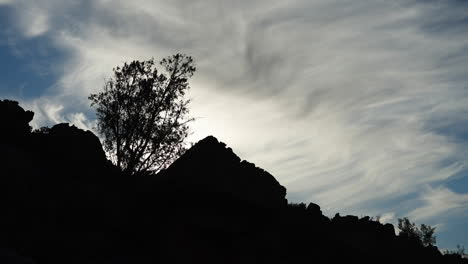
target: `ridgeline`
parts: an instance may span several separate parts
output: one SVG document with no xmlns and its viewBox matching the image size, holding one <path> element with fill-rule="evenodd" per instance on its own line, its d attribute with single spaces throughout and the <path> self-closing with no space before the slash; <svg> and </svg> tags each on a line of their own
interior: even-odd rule
<svg viewBox="0 0 468 264">
<path fill-rule="evenodd" d="M 424 247 L 416 241 L 396 235 L 393 225 L 380 223 L 367 217 L 337 216 L 331 219 L 323 215 L 318 204 L 287 204 L 286 190 L 272 175 L 235 155 L 232 150 L 212 136 L 202 139 L 165 170 L 154 176 L 130 177 L 121 173 L 106 157 L 99 140 L 93 133 L 64 123 L 32 132 L 29 123 L 35 114 L 24 110 L 14 101 L 0 100 L 0 203 L 2 210 L 0 220 L 0 263 L 77 263 L 269 263 L 468 263 L 457 255 L 442 255 L 435 246 Z"/>
</svg>

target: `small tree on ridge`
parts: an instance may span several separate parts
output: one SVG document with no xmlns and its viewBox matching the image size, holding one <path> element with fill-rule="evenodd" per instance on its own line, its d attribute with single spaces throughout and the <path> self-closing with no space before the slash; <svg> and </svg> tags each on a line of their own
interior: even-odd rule
<svg viewBox="0 0 468 264">
<path fill-rule="evenodd" d="M 417 241 L 424 246 L 432 246 L 436 244 L 436 237 L 434 234 L 435 228 L 428 225 L 422 224 L 419 229 L 414 222 L 413 224 L 408 218 L 404 217 L 405 218 L 398 219 L 398 228 L 400 231 L 398 236 L 405 237 L 409 239 Z"/>
<path fill-rule="evenodd" d="M 182 154 L 185 149 L 184 140 L 188 135 L 188 128 L 187 123 L 194 119 L 187 117 L 189 100 L 183 97 L 189 88 L 188 79 L 193 76 L 196 69 L 192 58 L 183 54 L 177 54 L 161 60 L 159 64 L 164 68 L 163 72 L 157 71 L 154 59 L 143 61 L 135 61 L 113 69 L 114 76 L 106 82 L 101 92 L 88 96 L 92 106 L 96 108 L 97 122 L 97 129 L 104 137 L 103 145 L 111 159 L 123 172 L 131 175 L 156 173 Z"/>
</svg>

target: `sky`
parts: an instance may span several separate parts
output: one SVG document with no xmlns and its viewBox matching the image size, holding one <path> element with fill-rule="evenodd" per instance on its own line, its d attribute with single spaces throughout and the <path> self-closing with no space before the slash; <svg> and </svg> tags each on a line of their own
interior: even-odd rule
<svg viewBox="0 0 468 264">
<path fill-rule="evenodd" d="M 81 0 L 0 0 L 0 97 L 19 101 L 22 107 L 36 113 L 31 124 L 37 128 L 67 121 L 83 129 L 93 129 L 96 118 L 87 98 L 90 93 L 99 91 L 112 75 L 112 68 L 133 60 L 160 59 L 179 52 L 193 56 L 198 69 L 190 82 L 190 115 L 196 118 L 191 127 L 190 141 L 194 142 L 213 134 L 241 157 L 272 173 L 288 190 L 287 199 L 292 202 L 313 202 L 319 204 L 326 215 L 342 214 L 381 216 L 381 221 L 395 224 L 398 218 L 409 217 L 412 221 L 436 226 L 437 244 L 441 249 L 453 249 L 458 244 L 468 246 L 468 73 L 468 1 L 460 0 L 240 0 L 236 1 L 224 0 Z"/>
</svg>

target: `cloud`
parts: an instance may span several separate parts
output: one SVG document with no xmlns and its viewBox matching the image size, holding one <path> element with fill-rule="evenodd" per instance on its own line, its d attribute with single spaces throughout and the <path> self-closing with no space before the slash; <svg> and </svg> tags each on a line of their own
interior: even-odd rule
<svg viewBox="0 0 468 264">
<path fill-rule="evenodd" d="M 34 117 L 30 124 L 34 129 L 39 128 L 43 126 L 50 126 L 54 124 L 65 122 L 65 118 L 63 117 L 64 105 L 54 101 L 53 99 L 46 97 L 41 97 L 30 100 L 23 100 L 20 98 L 13 98 L 16 100 L 20 101 L 20 105 L 26 110 L 30 110 L 34 112 Z"/>
<path fill-rule="evenodd" d="M 60 103 L 60 98 L 42 97 L 29 100 L 23 100 L 15 98 L 16 100 L 20 101 L 20 104 L 24 109 L 34 111 L 34 117 L 30 124 L 35 130 L 43 126 L 52 126 L 59 123 L 70 123 L 82 129 L 91 131 L 96 132 L 95 128 L 96 124 L 94 120 L 89 120 L 85 113 L 79 112 L 66 111 L 66 106 Z"/>
<path fill-rule="evenodd" d="M 24 21 L 24 26 L 23 24 L 25 36 L 30 38 L 39 36 L 43 34 L 48 31 L 49 27 L 48 20 L 48 18 L 40 9 L 36 8 L 32 8 L 29 10 L 29 14 L 30 20 Z"/>
<path fill-rule="evenodd" d="M 437 217 L 443 216 L 448 217 L 448 216 L 462 212 L 466 212 L 468 209 L 468 194 L 462 194 L 456 193 L 452 191 L 445 187 L 441 187 L 433 188 L 428 187 L 425 192 L 421 194 L 420 200 L 422 201 L 422 206 L 410 212 L 410 217 L 416 221 L 424 221 L 433 219 Z"/>
<path fill-rule="evenodd" d="M 95 122 L 89 120 L 84 113 L 80 112 L 78 113 L 72 113 L 68 115 L 68 123 L 74 124 L 76 126 L 81 129 L 85 130 L 89 130 L 94 132 L 97 134 L 95 129 L 96 125 Z"/>
<path fill-rule="evenodd" d="M 20 2 L 24 9 L 17 8 L 19 23 L 24 35 L 29 37 L 46 35 L 57 49 L 66 50 L 67 56 L 60 66 L 65 70 L 55 85 L 30 104 L 38 113 L 37 124 L 70 121 L 87 128 L 92 122 L 87 95 L 101 88 L 115 66 L 133 59 L 161 58 L 176 52 L 184 52 L 196 57 L 198 71 L 191 82 L 192 114 L 199 119 L 193 123 L 193 141 L 212 133 L 230 145 L 241 156 L 268 170 L 287 186 L 289 199 L 318 202 L 329 214 L 337 211 L 360 214 L 403 211 L 396 205 L 382 205 L 387 201 L 425 192 L 427 184 L 436 185 L 465 169 L 466 142 L 459 142 L 444 131 L 465 121 L 461 116 L 468 111 L 465 70 L 468 66 L 468 41 L 465 24 L 459 21 L 466 13 L 449 1 L 353 1 L 254 1 L 91 1 L 71 2 L 43 0 L 40 7 Z M 417 215 L 423 216 L 425 211 L 421 209 Z M 39 15 L 31 17 L 32 10 Z"/>
<path fill-rule="evenodd" d="M 381 223 L 390 223 L 394 222 L 395 218 L 395 213 L 391 212 L 392 213 L 386 213 L 381 216 L 379 220 L 380 220 Z"/>
<path fill-rule="evenodd" d="M 48 2 L 39 4 L 35 2 L 20 0 L 12 1 L 6 0 L 0 0 L 0 5 L 5 4 L 11 7 L 10 12 L 14 12 L 16 21 L 15 25 L 19 30 L 22 34 L 22 36 L 28 38 L 32 38 L 40 36 L 48 32 L 51 26 L 50 21 L 49 22 L 50 17 L 49 12 L 52 11 L 47 9 L 47 6 L 51 7 Z"/>
</svg>

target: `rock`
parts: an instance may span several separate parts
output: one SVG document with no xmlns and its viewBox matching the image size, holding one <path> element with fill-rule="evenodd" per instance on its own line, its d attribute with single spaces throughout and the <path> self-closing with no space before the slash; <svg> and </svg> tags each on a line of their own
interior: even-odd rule
<svg viewBox="0 0 468 264">
<path fill-rule="evenodd" d="M 388 223 L 383 226 L 385 236 L 388 237 L 394 237 L 395 235 L 395 230 L 393 225 L 389 223 Z"/>
<path fill-rule="evenodd" d="M 9 100 L 0 100 L 0 142 L 4 142 L 9 143 L 15 142 L 24 137 L 28 135 L 31 131 L 31 127 L 29 126 L 29 122 L 33 119 L 34 113 L 31 111 L 26 111 L 21 107 L 19 106 L 18 102 Z"/>
<path fill-rule="evenodd" d="M 50 147 L 54 156 L 62 156 L 62 158 L 66 158 L 69 162 L 77 164 L 87 164 L 87 166 L 91 166 L 99 164 L 105 164 L 107 160 L 106 156 L 98 137 L 94 135 L 91 131 L 85 131 L 67 123 L 64 123 L 55 125 L 51 128 L 48 134 Z"/>
<path fill-rule="evenodd" d="M 190 188 L 201 192 L 205 191 L 227 193 L 239 199 L 246 200 L 267 207 L 283 207 L 287 205 L 286 194 L 286 190 L 271 174 L 249 162 L 243 161 L 229 148 L 224 143 L 220 142 L 212 135 L 198 142 L 168 168 L 160 176 L 182 185 L 191 186 Z"/>
<path fill-rule="evenodd" d="M 322 213 L 321 209 L 319 205 L 313 203 L 309 203 L 309 204 L 306 209 L 309 214 L 314 215 L 322 215 Z"/>
</svg>

